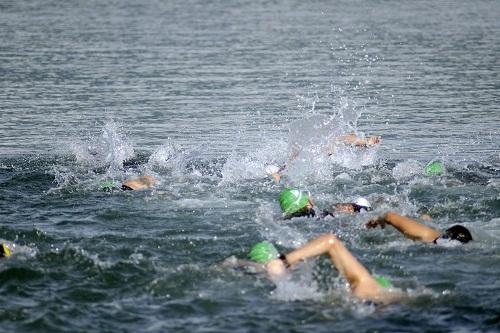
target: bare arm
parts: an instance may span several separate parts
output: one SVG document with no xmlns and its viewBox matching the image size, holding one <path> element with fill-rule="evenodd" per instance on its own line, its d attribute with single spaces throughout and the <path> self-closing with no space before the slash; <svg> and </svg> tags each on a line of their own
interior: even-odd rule
<svg viewBox="0 0 500 333">
<path fill-rule="evenodd" d="M 350 134 L 348 135 L 340 136 L 335 138 L 335 141 L 339 141 L 348 144 L 358 146 L 372 146 L 378 144 L 380 141 L 380 136 L 370 136 L 366 138 L 362 138 L 357 136 L 354 134 Z"/>
<path fill-rule="evenodd" d="M 372 220 L 367 223 L 367 228 L 374 228 L 379 225 L 383 228 L 387 224 L 391 225 L 404 235 L 404 236 L 413 240 L 419 241 L 427 243 L 431 243 L 441 235 L 440 232 L 432 228 L 422 224 L 407 217 L 398 214 L 394 212 L 389 212 L 384 215 L 376 220 Z"/>
<path fill-rule="evenodd" d="M 133 179 L 127 180 L 122 184 L 126 186 L 133 190 L 141 190 L 148 189 L 152 187 L 156 184 L 156 181 L 154 177 L 150 176 L 140 176 L 140 177 Z"/>
<path fill-rule="evenodd" d="M 364 138 L 359 137 L 354 134 L 345 135 L 336 137 L 332 140 L 324 147 L 323 152 L 328 155 L 334 154 L 336 150 L 336 145 L 338 142 L 343 143 L 349 145 L 360 147 L 370 147 L 379 144 L 381 140 L 380 136 L 371 136 Z"/>
<path fill-rule="evenodd" d="M 302 260 L 324 254 L 328 254 L 332 262 L 343 277 L 347 280 L 354 295 L 362 299 L 378 300 L 380 297 L 380 287 L 368 271 L 350 252 L 336 236 L 332 234 L 325 234 L 309 242 L 300 248 L 286 255 L 286 259 L 290 265 L 292 265 Z M 274 260 L 267 265 L 271 270 L 270 275 L 279 271 L 279 264 L 283 265 L 280 260 Z"/>
</svg>

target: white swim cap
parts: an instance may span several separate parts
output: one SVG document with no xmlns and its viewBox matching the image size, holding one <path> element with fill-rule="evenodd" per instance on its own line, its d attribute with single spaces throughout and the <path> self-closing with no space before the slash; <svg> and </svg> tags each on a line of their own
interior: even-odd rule
<svg viewBox="0 0 500 333">
<path fill-rule="evenodd" d="M 275 165 L 267 165 L 265 168 L 266 173 L 269 174 L 278 173 L 279 171 L 279 167 Z"/>
<path fill-rule="evenodd" d="M 356 199 L 351 203 L 358 205 L 358 206 L 366 208 L 367 210 L 372 208 L 370 202 L 366 199 L 362 197 L 360 197 Z"/>
</svg>

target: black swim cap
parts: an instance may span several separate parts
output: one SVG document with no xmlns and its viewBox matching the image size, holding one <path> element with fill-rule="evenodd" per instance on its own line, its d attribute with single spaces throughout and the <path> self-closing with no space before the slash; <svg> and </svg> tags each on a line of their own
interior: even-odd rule
<svg viewBox="0 0 500 333">
<path fill-rule="evenodd" d="M 464 244 L 469 242 L 469 241 L 473 240 L 471 235 L 468 229 L 460 225 L 456 225 L 447 229 L 441 237 L 459 241 Z"/>
</svg>

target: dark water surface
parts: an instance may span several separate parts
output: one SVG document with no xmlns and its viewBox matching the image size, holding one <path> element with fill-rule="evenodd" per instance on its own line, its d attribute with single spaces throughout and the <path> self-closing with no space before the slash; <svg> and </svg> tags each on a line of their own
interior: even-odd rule
<svg viewBox="0 0 500 333">
<path fill-rule="evenodd" d="M 500 327 L 500 150 L 500 61 L 500 3 L 496 1 L 123 1 L 1 1 L 0 11 L 0 238 L 14 249 L 12 257 L 0 261 L 0 332 L 498 332 Z M 217 265 L 231 255 L 245 257 L 251 245 L 265 238 L 285 252 L 324 232 L 336 232 L 357 257 L 374 273 L 383 274 L 408 293 L 401 302 L 385 307 L 365 306 L 348 295 L 345 283 L 324 257 L 299 266 L 289 279 L 275 285 L 263 278 Z M 364 230 L 364 222 L 389 209 L 417 218 L 424 211 L 434 218 L 429 224 L 440 230 L 459 222 L 471 229 L 475 242 L 466 246 L 429 246 L 408 241 L 392 230 Z M 319 221 L 300 219 L 283 222 L 276 198 L 285 183 L 311 191 L 319 208 L 362 195 L 372 201 L 374 212 Z M 287 171 L 282 184 L 275 184 L 265 173 L 265 164 L 285 162 L 291 140 L 313 145 L 336 132 L 382 135 L 381 146 L 367 151 L 341 149 L 335 156 L 324 157 L 307 148 Z M 119 181 L 145 173 L 154 175 L 161 182 L 150 192 L 103 192 L 100 187 L 103 180 Z M 433 158 L 445 162 L 447 172 L 430 178 L 421 169 Z"/>
</svg>

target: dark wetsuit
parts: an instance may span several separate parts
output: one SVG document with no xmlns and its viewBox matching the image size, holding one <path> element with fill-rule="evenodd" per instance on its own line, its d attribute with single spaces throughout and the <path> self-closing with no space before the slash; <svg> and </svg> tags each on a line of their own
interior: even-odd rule
<svg viewBox="0 0 500 333">
<path fill-rule="evenodd" d="M 316 217 L 318 219 L 322 219 L 327 217 L 328 216 L 335 217 L 334 213 L 332 211 L 326 210 L 322 210 L 317 216 L 315 211 L 313 208 L 309 208 L 309 209 L 296 212 L 285 216 L 284 219 L 289 219 L 297 217 L 303 217 L 312 218 Z M 358 213 L 362 211 L 363 210 L 372 211 L 371 207 L 366 207 L 358 205 L 353 203 L 348 203 L 353 206 L 353 208 L 354 212 Z"/>
<path fill-rule="evenodd" d="M 310 208 L 306 210 L 302 210 L 285 216 L 284 219 L 291 219 L 297 217 L 303 217 L 312 218 L 316 216 L 316 214 L 313 208 Z"/>
<path fill-rule="evenodd" d="M 335 217 L 330 211 L 326 210 L 321 211 L 317 216 L 316 214 L 315 209 L 311 208 L 306 210 L 293 213 L 293 214 L 286 215 L 284 218 L 286 220 L 298 217 L 314 218 L 318 219 L 322 219 L 327 217 L 328 216 Z"/>
</svg>

